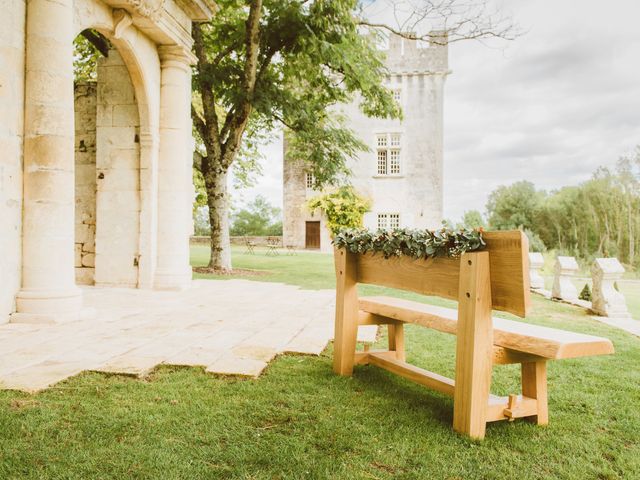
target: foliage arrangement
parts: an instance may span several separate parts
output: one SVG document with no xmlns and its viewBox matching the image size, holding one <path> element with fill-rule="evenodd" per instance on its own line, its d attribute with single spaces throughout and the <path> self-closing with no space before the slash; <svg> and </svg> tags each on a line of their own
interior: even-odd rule
<svg viewBox="0 0 640 480">
<path fill-rule="evenodd" d="M 338 248 L 344 248 L 353 253 L 382 253 L 386 259 L 395 256 L 408 256 L 416 259 L 447 256 L 455 258 L 466 252 L 481 250 L 485 245 L 482 235 L 482 229 L 459 229 L 455 230 L 445 226 L 441 229 L 436 231 L 407 229 L 379 230 L 375 232 L 365 229 L 344 229 L 338 232 L 333 241 Z"/>
<path fill-rule="evenodd" d="M 370 201 L 366 198 L 358 194 L 352 186 L 342 186 L 333 192 L 319 195 L 308 200 L 306 204 L 306 208 L 313 212 L 319 209 L 323 211 L 327 219 L 327 226 L 333 237 L 343 228 L 355 228 L 362 227 L 363 217 L 366 212 L 370 209 Z"/>
</svg>

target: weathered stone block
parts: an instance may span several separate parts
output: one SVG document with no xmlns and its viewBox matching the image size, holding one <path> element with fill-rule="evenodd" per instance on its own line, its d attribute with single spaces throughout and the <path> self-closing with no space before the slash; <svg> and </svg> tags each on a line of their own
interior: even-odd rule
<svg viewBox="0 0 640 480">
<path fill-rule="evenodd" d="M 76 223 L 75 228 L 75 239 L 76 243 L 80 243 L 83 244 L 91 242 L 92 243 L 94 242 L 95 234 L 95 228 L 93 225 L 89 225 L 80 223 Z"/>
<path fill-rule="evenodd" d="M 80 243 L 75 243 L 75 267 L 78 267 L 82 266 L 82 244 Z"/>
<path fill-rule="evenodd" d="M 592 310 L 599 315 L 618 318 L 630 318 L 625 298 L 620 292 L 615 289 L 614 283 L 621 278 L 625 271 L 624 268 L 616 258 L 597 258 L 594 262 L 591 270 L 593 282 L 592 297 Z"/>
<path fill-rule="evenodd" d="M 574 301 L 578 300 L 578 292 L 571 279 L 577 274 L 579 267 L 574 257 L 562 256 L 558 256 L 554 268 L 554 281 L 552 291 L 552 298 L 561 299 L 570 301 Z"/>
<path fill-rule="evenodd" d="M 82 258 L 81 260 L 82 266 L 87 267 L 94 267 L 95 265 L 95 254 L 92 253 L 82 254 Z"/>
<path fill-rule="evenodd" d="M 80 267 L 75 269 L 75 275 L 76 283 L 80 285 L 94 285 L 94 275 L 95 269 L 86 267 Z"/>
<path fill-rule="evenodd" d="M 541 275 L 539 271 L 544 265 L 544 258 L 542 253 L 536 252 L 529 253 L 530 269 L 530 287 L 533 289 L 544 289 L 544 279 Z"/>
<path fill-rule="evenodd" d="M 103 77 L 107 76 L 108 80 L 104 82 L 100 82 L 98 86 L 98 103 L 101 104 L 109 103 L 114 105 L 119 104 L 130 104 L 134 102 L 135 98 L 133 88 L 131 84 L 129 73 L 125 67 L 108 67 L 103 70 L 99 70 L 98 76 L 104 72 Z"/>
<path fill-rule="evenodd" d="M 101 104 L 97 106 L 96 123 L 96 127 L 109 127 L 113 126 L 113 106 L 109 104 Z"/>
<path fill-rule="evenodd" d="M 104 127 L 97 130 L 97 164 L 100 165 L 103 161 L 104 155 L 108 155 L 112 148 L 135 148 L 136 128 L 132 126 L 130 127 Z"/>
<path fill-rule="evenodd" d="M 138 114 L 138 108 L 136 104 L 129 105 L 116 105 L 113 107 L 112 126 L 117 127 L 135 126 L 139 125 Z"/>
</svg>

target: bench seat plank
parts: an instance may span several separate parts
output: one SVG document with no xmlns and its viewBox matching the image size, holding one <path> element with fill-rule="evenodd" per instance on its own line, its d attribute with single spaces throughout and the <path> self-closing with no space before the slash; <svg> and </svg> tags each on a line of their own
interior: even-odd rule
<svg viewBox="0 0 640 480">
<path fill-rule="evenodd" d="M 586 356 L 610 354 L 615 353 L 611 341 L 605 338 L 523 323 L 494 317 L 493 322 L 493 343 L 498 346 L 550 359 L 562 359 Z M 457 326 L 457 310 L 434 306 L 408 300 L 384 296 L 362 297 L 358 301 L 360 310 L 371 314 L 378 315 L 408 323 L 414 323 L 447 333 L 456 334 Z"/>
</svg>

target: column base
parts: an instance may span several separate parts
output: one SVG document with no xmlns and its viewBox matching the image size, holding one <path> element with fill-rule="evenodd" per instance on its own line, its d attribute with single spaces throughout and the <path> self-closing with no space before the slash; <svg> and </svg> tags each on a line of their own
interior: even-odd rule
<svg viewBox="0 0 640 480">
<path fill-rule="evenodd" d="M 174 290 L 181 291 L 190 288 L 192 280 L 192 270 L 190 266 L 179 272 L 173 271 L 167 271 L 165 272 L 157 270 L 154 279 L 154 289 L 161 290 Z"/>
<path fill-rule="evenodd" d="M 79 320 L 83 318 L 82 303 L 82 293 L 76 286 L 63 290 L 23 289 L 16 296 L 16 312 L 11 314 L 10 322 L 15 323 L 44 323 L 49 324 L 70 322 Z"/>
</svg>

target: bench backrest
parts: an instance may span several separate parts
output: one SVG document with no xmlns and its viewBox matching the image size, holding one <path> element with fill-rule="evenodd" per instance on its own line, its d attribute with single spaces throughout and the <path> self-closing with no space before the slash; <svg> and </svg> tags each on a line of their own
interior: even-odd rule
<svg viewBox="0 0 640 480">
<path fill-rule="evenodd" d="M 457 259 L 450 258 L 414 259 L 407 257 L 393 257 L 385 260 L 382 254 L 356 254 L 346 253 L 354 258 L 357 283 L 364 283 L 412 291 L 420 294 L 437 296 L 455 300 L 459 299 L 460 262 L 464 260 L 464 256 Z M 525 317 L 530 306 L 528 240 L 522 231 L 501 231 L 499 232 L 484 232 L 483 237 L 487 245 L 484 251 L 489 251 L 492 308 L 512 313 L 521 317 Z"/>
</svg>

